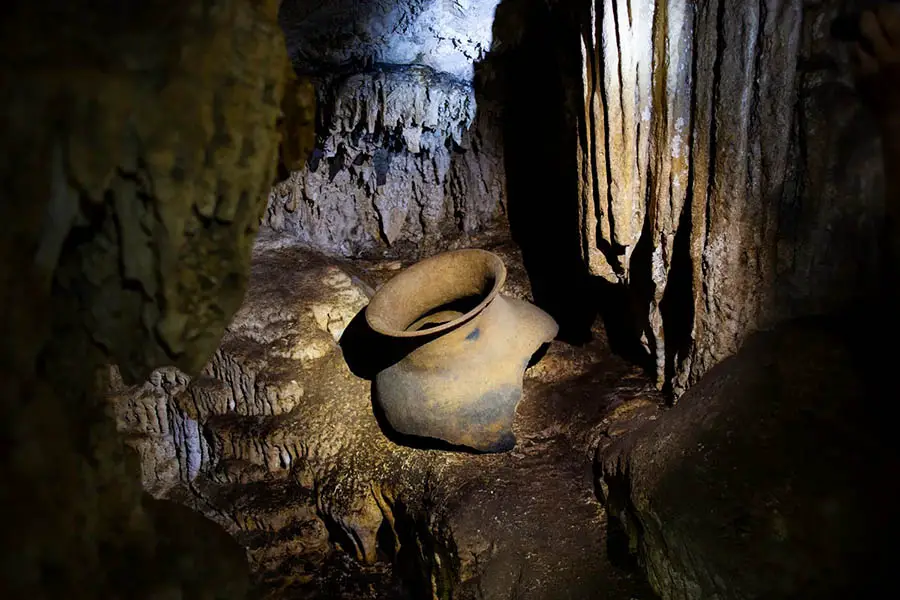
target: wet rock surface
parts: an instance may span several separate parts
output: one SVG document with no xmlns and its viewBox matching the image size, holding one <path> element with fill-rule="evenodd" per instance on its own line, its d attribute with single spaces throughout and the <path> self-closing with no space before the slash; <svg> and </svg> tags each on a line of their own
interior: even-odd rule
<svg viewBox="0 0 900 600">
<path fill-rule="evenodd" d="M 293 165 L 295 169 L 272 189 L 264 227 L 291 235 L 297 240 L 330 254 L 346 257 L 423 256 L 441 249 L 450 241 L 470 236 L 489 228 L 504 217 L 505 186 L 502 144 L 499 132 L 497 107 L 486 103 L 477 106 L 472 81 L 460 81 L 427 67 L 409 65 L 380 67 L 318 79 L 317 96 L 320 117 L 316 125 L 317 141 L 313 150 Z"/>
<path fill-rule="evenodd" d="M 885 495 L 884 477 L 898 470 L 900 456 L 885 423 L 872 413 L 873 405 L 892 394 L 882 369 L 893 359 L 875 355 L 867 323 L 819 319 L 796 322 L 750 337 L 738 353 L 715 367 L 684 395 L 676 407 L 664 413 L 644 403 L 628 403 L 611 418 L 611 427 L 597 454 L 599 486 L 615 525 L 624 528 L 632 551 L 638 555 L 655 590 L 665 599 L 710 598 L 840 598 L 878 595 L 880 587 L 892 579 L 886 545 L 898 524 L 891 497 Z"/>
<path fill-rule="evenodd" d="M 481 59 L 491 48 L 494 11 L 499 0 L 373 0 L 362 3 L 355 0 L 286 0 L 282 6 L 279 20 L 284 30 L 289 50 L 296 62 L 313 71 L 332 70 L 336 68 L 373 63 L 401 65 L 419 64 L 462 80 L 472 80 L 474 63 Z"/>
<path fill-rule="evenodd" d="M 784 0 L 720 3 L 584 0 L 569 17 L 577 30 L 567 33 L 582 42 L 580 66 L 570 82 L 584 93 L 577 95 L 579 202 L 582 253 L 592 272 L 611 281 L 626 281 L 640 299 L 640 334 L 657 367 L 658 383 L 679 395 L 715 364 L 736 351 L 748 333 L 786 319 L 842 309 L 874 289 L 880 277 L 878 232 L 883 218 L 884 182 L 877 127 L 855 88 L 849 47 L 832 38 L 829 24 L 843 11 L 858 7 L 861 2 Z"/>
<path fill-rule="evenodd" d="M 474 598 L 522 598 L 651 597 L 631 572 L 614 567 L 606 558 L 605 516 L 592 491 L 592 449 L 600 438 L 601 421 L 609 405 L 638 396 L 657 401 L 651 385 L 633 367 L 609 355 L 601 330 L 593 345 L 581 349 L 554 341 L 541 361 L 526 371 L 525 392 L 513 429 L 520 443 L 510 454 L 480 455 L 395 444 L 396 434 L 382 428 L 371 401 L 371 382 L 351 373 L 338 342 L 375 288 L 405 264 L 391 261 L 341 261 L 329 259 L 277 237 L 263 236 L 257 245 L 247 297 L 214 358 L 200 377 L 189 379 L 172 370 L 159 372 L 144 387 L 119 389 L 115 404 L 121 427 L 141 452 L 145 486 L 154 493 L 189 505 L 219 522 L 248 550 L 258 592 L 274 597 L 344 598 Z M 510 269 L 507 293 L 528 297 L 528 286 L 517 250 L 501 237 L 484 237 L 479 244 L 499 253 Z M 172 448 L 161 453 L 149 448 Z"/>
</svg>

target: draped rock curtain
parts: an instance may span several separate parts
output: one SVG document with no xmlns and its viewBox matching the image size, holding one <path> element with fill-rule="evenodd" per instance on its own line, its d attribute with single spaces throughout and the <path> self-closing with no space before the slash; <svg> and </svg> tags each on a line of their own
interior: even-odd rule
<svg viewBox="0 0 900 600">
<path fill-rule="evenodd" d="M 578 7 L 581 106 L 576 107 L 581 251 L 592 275 L 632 288 L 642 317 L 642 341 L 655 360 L 657 383 L 677 396 L 717 362 L 735 351 L 748 332 L 792 315 L 823 311 L 843 304 L 868 283 L 870 270 L 851 268 L 863 257 L 877 256 L 873 233 L 880 215 L 881 174 L 877 162 L 877 137 L 853 90 L 845 49 L 828 38 L 828 23 L 852 2 L 787 0 L 583 0 Z"/>
</svg>

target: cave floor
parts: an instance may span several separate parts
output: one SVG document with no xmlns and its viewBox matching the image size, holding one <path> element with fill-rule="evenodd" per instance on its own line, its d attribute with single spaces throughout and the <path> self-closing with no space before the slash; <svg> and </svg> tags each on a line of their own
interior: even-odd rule
<svg viewBox="0 0 900 600">
<path fill-rule="evenodd" d="M 586 599 L 591 598 L 625 599 L 654 597 L 632 570 L 614 564 L 609 554 L 606 516 L 594 493 L 592 449 L 604 432 L 603 416 L 625 399 L 654 394 L 639 370 L 609 355 L 601 331 L 594 341 L 581 349 L 554 341 L 545 357 L 526 374 L 524 398 L 518 410 L 515 428 L 518 444 L 509 454 L 477 459 L 459 470 L 452 506 L 456 507 L 452 521 L 454 536 L 472 551 L 481 550 L 486 556 L 480 558 L 481 573 L 463 585 L 464 598 Z"/>
<path fill-rule="evenodd" d="M 332 282 L 337 268 L 368 295 L 409 261 L 345 261 L 328 258 L 263 237 L 258 246 L 247 299 L 207 374 L 191 384 L 207 390 L 194 396 L 192 416 L 201 422 L 215 468 L 196 477 L 190 486 L 173 486 L 165 495 L 192 505 L 226 527 L 247 548 L 256 573 L 259 598 L 420 598 L 442 588 L 441 579 L 452 581 L 454 599 L 647 599 L 655 597 L 633 567 L 613 560 L 609 552 L 606 516 L 594 493 L 593 450 L 607 432 L 604 417 L 615 407 L 634 398 L 661 399 L 641 370 L 611 353 L 602 328 L 596 325 L 592 342 L 578 347 L 554 340 L 540 361 L 526 371 L 523 396 L 514 426 L 518 446 L 506 454 L 481 455 L 396 445 L 379 427 L 372 410 L 368 383 L 349 372 L 339 352 L 304 364 L 303 401 L 276 414 L 204 414 L 197 398 L 208 396 L 214 379 L 225 389 L 249 389 L 243 382 L 250 372 L 258 393 L 260 384 L 285 388 L 270 371 L 285 371 L 284 363 L 270 357 L 279 343 L 267 331 L 288 326 L 274 325 L 273 306 L 291 304 L 293 312 L 322 304 L 322 298 L 298 299 L 307 290 L 319 290 L 322 273 Z M 497 252 L 508 266 L 507 295 L 530 298 L 528 279 L 515 244 L 493 234 L 473 245 Z M 308 340 L 313 334 L 291 318 L 294 336 Z"/>
</svg>

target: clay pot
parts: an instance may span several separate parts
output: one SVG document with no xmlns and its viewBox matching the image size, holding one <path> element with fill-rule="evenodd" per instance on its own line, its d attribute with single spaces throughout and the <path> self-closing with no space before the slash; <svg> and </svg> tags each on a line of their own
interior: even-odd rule
<svg viewBox="0 0 900 600">
<path fill-rule="evenodd" d="M 403 434 L 441 439 L 451 444 L 488 452 L 507 451 L 515 446 L 512 424 L 522 393 L 523 374 L 533 354 L 557 335 L 558 325 L 548 314 L 529 303 L 499 295 L 506 278 L 506 268 L 498 256 L 487 251 L 470 249 L 443 253 L 415 264 L 394 277 L 375 294 L 366 310 L 366 320 L 373 330 L 402 344 L 409 344 L 401 359 L 378 373 L 375 379 L 376 396 L 391 427 Z"/>
</svg>

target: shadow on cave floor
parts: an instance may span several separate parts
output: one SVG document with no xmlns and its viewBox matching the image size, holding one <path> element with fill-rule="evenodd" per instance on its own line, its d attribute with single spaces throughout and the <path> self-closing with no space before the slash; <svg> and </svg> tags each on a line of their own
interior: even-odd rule
<svg viewBox="0 0 900 600">
<path fill-rule="evenodd" d="M 572 31 L 562 10 L 551 11 L 546 2 L 535 0 L 503 0 L 496 9 L 494 27 L 494 49 L 484 61 L 476 64 L 475 86 L 477 103 L 500 105 L 507 184 L 508 215 L 511 237 L 521 249 L 536 304 L 553 316 L 560 325 L 559 340 L 576 345 L 586 344 L 592 338 L 592 325 L 598 317 L 603 320 L 609 344 L 614 352 L 646 368 L 648 356 L 637 336 L 629 298 L 625 289 L 590 275 L 582 259 L 579 244 L 581 237 L 578 223 L 576 129 L 571 99 L 566 97 L 576 89 L 564 81 L 565 73 L 578 72 L 578 34 Z"/>
</svg>

